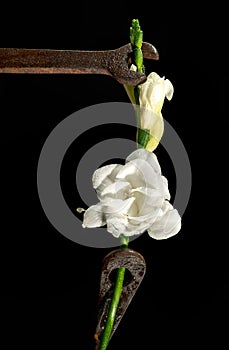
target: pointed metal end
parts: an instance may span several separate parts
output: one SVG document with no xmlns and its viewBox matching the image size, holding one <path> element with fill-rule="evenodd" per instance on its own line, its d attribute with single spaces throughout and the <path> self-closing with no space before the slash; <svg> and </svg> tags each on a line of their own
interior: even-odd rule
<svg viewBox="0 0 229 350">
<path fill-rule="evenodd" d="M 143 57 L 147 59 L 159 60 L 159 54 L 156 48 L 151 44 L 147 42 L 143 42 L 142 45 L 141 50 L 142 48 Z"/>
<path fill-rule="evenodd" d="M 116 314 L 115 320 L 111 334 L 110 339 L 116 330 L 125 312 L 136 292 L 142 281 L 145 274 L 146 269 L 146 265 L 145 260 L 141 254 L 133 250 L 127 248 L 119 249 L 111 251 L 104 259 L 103 262 L 101 278 L 100 284 L 99 301 L 99 308 L 100 310 L 98 318 L 98 322 L 96 330 L 94 337 L 98 347 L 104 328 L 109 307 L 113 292 L 114 283 L 111 279 L 111 272 L 116 269 L 120 267 L 125 267 L 129 272 L 131 276 L 129 281 L 124 284 L 118 307 Z"/>
</svg>

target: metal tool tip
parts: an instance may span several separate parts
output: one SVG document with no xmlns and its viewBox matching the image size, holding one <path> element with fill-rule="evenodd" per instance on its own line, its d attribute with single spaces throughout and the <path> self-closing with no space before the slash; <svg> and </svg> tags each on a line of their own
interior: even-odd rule
<svg viewBox="0 0 229 350">
<path fill-rule="evenodd" d="M 143 42 L 142 45 L 142 49 L 143 57 L 148 59 L 159 60 L 159 54 L 156 48 L 151 44 L 147 42 Z"/>
</svg>

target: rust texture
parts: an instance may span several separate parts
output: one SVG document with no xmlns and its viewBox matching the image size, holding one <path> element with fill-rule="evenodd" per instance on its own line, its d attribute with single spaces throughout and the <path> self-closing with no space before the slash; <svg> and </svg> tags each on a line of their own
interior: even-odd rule
<svg viewBox="0 0 229 350">
<path fill-rule="evenodd" d="M 0 73 L 11 73 L 34 74 L 101 74 L 110 75 L 122 84 L 131 85 L 137 85 L 145 81 L 146 77 L 144 74 L 132 71 L 130 71 L 129 67 L 131 63 L 131 58 L 132 48 L 130 43 L 114 50 L 96 51 L 70 50 L 31 49 L 15 48 L 0 48 Z M 157 60 L 159 55 L 153 45 L 144 42 L 142 46 L 143 56 L 150 59 Z"/>
<path fill-rule="evenodd" d="M 79 74 L 88 73 L 109 74 L 107 67 L 107 60 L 109 56 L 106 51 L 85 51 L 63 50 L 33 49 L 0 49 L 0 72 L 15 73 L 62 73 Z"/>
<path fill-rule="evenodd" d="M 124 267 L 130 272 L 131 276 L 129 283 L 124 284 L 113 328 L 110 339 L 111 338 L 118 326 L 126 310 L 137 290 L 145 274 L 146 268 L 146 264 L 143 256 L 139 253 L 130 249 L 127 248 L 123 249 L 119 249 L 111 251 L 104 259 L 103 261 L 100 285 L 99 300 L 98 300 L 100 311 L 98 317 L 98 324 L 96 330 L 95 337 L 98 343 L 101 337 L 106 320 L 106 318 L 113 292 L 113 287 L 114 283 L 110 278 L 112 271 L 120 267 Z"/>
</svg>

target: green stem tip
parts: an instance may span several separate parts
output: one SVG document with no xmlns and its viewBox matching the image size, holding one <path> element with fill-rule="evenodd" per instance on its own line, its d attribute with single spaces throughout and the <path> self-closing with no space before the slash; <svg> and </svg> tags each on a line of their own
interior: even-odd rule
<svg viewBox="0 0 229 350">
<path fill-rule="evenodd" d="M 141 29 L 138 19 L 133 19 L 132 21 L 132 25 L 130 28 L 130 40 L 133 50 L 133 56 L 134 63 L 137 67 L 137 70 L 140 72 L 144 72 L 145 70 L 143 64 L 143 56 L 141 48 L 143 40 L 143 32 Z"/>
</svg>

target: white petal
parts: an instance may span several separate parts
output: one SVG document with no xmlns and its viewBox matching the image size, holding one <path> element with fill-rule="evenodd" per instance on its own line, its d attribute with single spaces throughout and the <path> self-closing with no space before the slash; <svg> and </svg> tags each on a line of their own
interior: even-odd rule
<svg viewBox="0 0 229 350">
<path fill-rule="evenodd" d="M 156 83 L 162 80 L 164 78 L 162 78 L 155 72 L 151 72 L 147 77 L 147 82 Z"/>
<path fill-rule="evenodd" d="M 129 191 L 131 188 L 130 184 L 127 182 L 122 181 L 118 181 L 109 185 L 100 193 L 100 197 L 104 200 L 106 198 L 121 199 L 123 200 L 127 198 L 129 193 Z"/>
<path fill-rule="evenodd" d="M 140 111 L 140 125 L 141 129 L 145 129 L 149 130 L 150 134 L 152 135 L 160 141 L 161 138 L 164 130 L 164 126 L 163 119 L 161 113 L 156 113 L 151 110 L 152 109 L 142 108 L 141 106 Z"/>
<path fill-rule="evenodd" d="M 165 239 L 169 238 L 169 237 L 173 236 L 179 232 L 181 228 L 181 218 L 177 210 L 173 209 L 172 205 L 168 202 L 165 202 L 165 207 L 166 207 L 163 215 L 156 220 L 153 224 L 148 230 L 148 234 L 153 238 L 158 240 Z"/>
<path fill-rule="evenodd" d="M 112 216 L 114 217 L 109 217 L 107 221 L 107 231 L 111 233 L 114 237 L 118 237 L 122 234 L 129 237 L 131 236 L 138 235 L 144 232 L 144 231 L 150 226 L 145 223 L 138 224 L 137 226 L 131 225 L 126 217 L 118 216 Z"/>
<path fill-rule="evenodd" d="M 144 186 L 145 184 L 143 176 L 143 173 L 141 168 L 136 166 L 134 162 L 134 161 L 126 164 L 121 168 L 116 177 L 117 179 L 122 180 L 131 184 L 131 187 L 137 188 L 136 187 Z"/>
<path fill-rule="evenodd" d="M 137 66 L 133 64 L 131 64 L 130 69 L 131 70 L 136 72 L 137 70 Z"/>
<path fill-rule="evenodd" d="M 109 201 L 105 201 L 107 200 L 101 202 L 103 210 L 103 212 L 106 218 L 107 218 L 111 215 L 118 214 L 122 214 L 127 215 L 128 213 L 132 208 L 135 198 L 133 197 L 131 197 L 125 200 L 117 199 L 113 199 Z M 135 216 L 136 211 L 135 209 L 134 214 Z"/>
<path fill-rule="evenodd" d="M 165 95 L 168 100 L 171 100 L 173 96 L 174 90 L 174 88 L 171 82 L 169 81 L 171 80 L 166 79 L 165 82 Z"/>
<path fill-rule="evenodd" d="M 157 156 L 153 153 L 146 150 L 142 148 L 143 149 L 139 149 L 133 152 L 126 158 L 126 162 L 131 161 L 135 159 L 142 159 L 144 160 L 148 163 L 148 165 L 149 163 L 156 173 L 161 174 L 161 170 L 160 165 L 158 161 Z"/>
<path fill-rule="evenodd" d="M 156 114 L 151 111 L 152 110 L 142 109 L 141 107 L 140 124 L 141 129 L 146 130 L 144 129 L 149 130 L 150 137 L 146 148 L 147 150 L 152 152 L 155 150 L 159 143 L 163 135 L 164 131 L 164 120 L 161 114 Z"/>
<path fill-rule="evenodd" d="M 109 217 L 107 220 L 107 231 L 111 233 L 113 236 L 118 238 L 118 237 L 126 231 L 126 227 L 128 224 L 128 220 L 126 217 L 119 215 L 121 216 L 117 216 Z"/>
<path fill-rule="evenodd" d="M 101 204 L 99 203 L 97 204 L 92 206 L 87 209 L 84 214 L 83 221 L 83 225 L 82 223 L 83 228 L 90 228 L 99 227 L 105 225 L 106 223 L 105 217 L 103 213 Z"/>
<path fill-rule="evenodd" d="M 140 187 L 148 187 L 157 189 L 162 187 L 163 186 L 161 176 L 157 173 L 155 171 L 145 160 L 141 159 L 133 159 L 133 160 L 126 163 L 118 173 L 116 177 L 117 179 L 121 179 L 130 183 L 133 189 Z"/>
<path fill-rule="evenodd" d="M 143 188 L 141 187 L 131 191 L 131 195 L 135 197 L 136 199 L 136 204 L 138 208 L 138 216 L 148 215 L 151 212 L 153 217 L 154 214 L 152 212 L 157 208 L 161 208 L 163 204 L 164 200 L 163 192 L 159 191 L 159 190 L 146 187 Z"/>
<path fill-rule="evenodd" d="M 161 208 L 158 207 L 152 208 L 151 209 L 147 214 L 138 216 L 128 216 L 130 224 L 135 225 L 135 226 L 138 225 L 145 223 L 147 225 L 147 229 L 153 224 L 156 219 L 157 221 L 158 216 L 162 215 L 161 214 Z"/>
<path fill-rule="evenodd" d="M 170 194 L 168 187 L 168 181 L 164 176 L 160 177 L 162 178 L 163 186 L 163 193 L 164 199 L 170 200 L 171 197 Z"/>
<path fill-rule="evenodd" d="M 118 172 L 122 167 L 122 165 L 118 164 L 110 164 L 112 165 L 107 165 L 97 169 L 93 174 L 92 179 L 93 187 L 96 191 L 98 197 L 100 198 L 100 195 L 101 193 L 106 187 L 114 182 L 116 175 Z"/>
<path fill-rule="evenodd" d="M 144 108 L 152 110 L 155 114 L 160 114 L 164 102 L 164 98 L 167 97 L 168 100 L 171 100 L 174 90 L 172 83 L 167 79 L 165 81 L 164 77 L 161 78 L 157 73 L 153 72 L 151 72 L 148 76 L 146 82 L 140 85 L 140 94 L 139 98 L 140 106 Z"/>
<path fill-rule="evenodd" d="M 160 114 L 164 101 L 165 96 L 164 85 L 164 79 L 162 79 L 155 81 L 150 81 L 147 79 L 146 83 L 143 84 L 140 91 L 139 99 L 140 105 L 142 108 L 149 109 L 154 113 L 156 114 Z"/>
<path fill-rule="evenodd" d="M 139 99 L 140 107 L 142 108 L 149 109 L 153 111 L 154 111 L 155 101 L 154 94 L 155 86 L 153 83 L 149 83 L 147 80 L 147 82 L 143 84 L 140 90 Z"/>
</svg>

